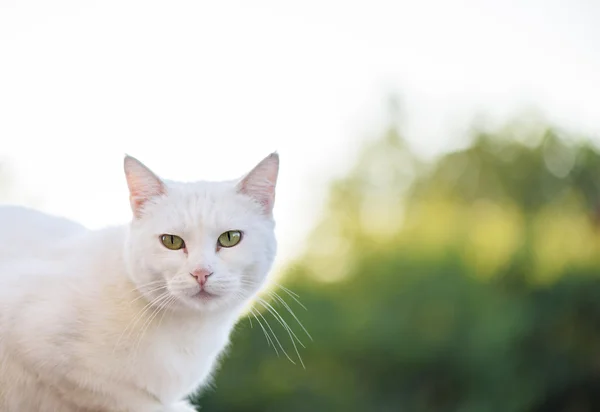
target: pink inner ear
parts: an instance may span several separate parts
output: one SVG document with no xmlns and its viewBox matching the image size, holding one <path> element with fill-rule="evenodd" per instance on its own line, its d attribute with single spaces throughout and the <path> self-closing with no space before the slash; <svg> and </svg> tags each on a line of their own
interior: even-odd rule
<svg viewBox="0 0 600 412">
<path fill-rule="evenodd" d="M 136 159 L 129 156 L 125 158 L 124 166 L 127 182 L 130 194 L 130 202 L 132 210 L 135 216 L 139 218 L 144 204 L 153 197 L 165 194 L 165 187 L 161 180 L 149 169 Z"/>
<path fill-rule="evenodd" d="M 278 175 L 279 163 L 279 158 L 277 154 L 273 153 L 262 161 L 240 182 L 238 191 L 252 198 L 260 204 L 266 213 L 271 213 L 274 205 L 276 184 Z"/>
<path fill-rule="evenodd" d="M 252 182 L 243 181 L 240 187 L 240 192 L 245 194 L 251 197 L 263 206 L 264 210 L 269 210 L 273 208 L 275 193 L 275 186 L 269 182 L 260 186 L 252 183 Z"/>
<path fill-rule="evenodd" d="M 145 198 L 142 198 L 138 197 L 130 196 L 130 202 L 132 210 L 134 213 L 136 217 L 140 217 L 141 213 L 142 207 L 146 201 L 149 199 Z"/>
</svg>

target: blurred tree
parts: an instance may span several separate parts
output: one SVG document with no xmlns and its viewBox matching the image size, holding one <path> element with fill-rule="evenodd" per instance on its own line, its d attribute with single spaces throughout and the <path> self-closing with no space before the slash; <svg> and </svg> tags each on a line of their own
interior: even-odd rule
<svg viewBox="0 0 600 412">
<path fill-rule="evenodd" d="M 309 239 L 306 254 L 289 268 L 286 279 L 308 310 L 304 311 L 284 288 L 274 289 L 287 303 L 268 293 L 267 297 L 291 326 L 295 320 L 287 311 L 289 305 L 311 332 L 315 342 L 304 342 L 306 349 L 297 344 L 307 368 L 299 366 L 290 335 L 266 309 L 263 316 L 239 323 L 231 352 L 216 377 L 213 389 L 195 400 L 207 411 L 267 412 L 294 411 L 526 412 L 600 411 L 597 391 L 600 371 L 600 319 L 599 236 L 595 228 L 600 202 L 600 155 L 592 145 L 549 127 L 526 128 L 510 125 L 494 132 L 474 132 L 469 147 L 446 155 L 428 166 L 414 156 L 394 125 L 379 138 L 367 144 L 351 173 L 333 184 L 325 214 Z M 268 346 L 264 336 L 270 333 L 267 318 L 282 343 Z M 281 350 L 283 346 L 297 365 L 287 361 Z M 292 328 L 301 339 L 300 326 Z"/>
<path fill-rule="evenodd" d="M 483 198 L 498 202 L 511 201 L 515 203 L 527 214 L 536 213 L 551 203 L 563 201 L 566 197 L 575 196 L 586 200 L 587 205 L 595 214 L 600 204 L 600 183 L 597 178 L 600 172 L 600 155 L 588 142 L 576 143 L 575 139 L 550 128 L 537 132 L 542 134 L 539 139 L 540 144 L 533 146 L 526 145 L 515 138 L 510 127 L 502 136 L 485 133 L 475 133 L 474 142 L 469 148 L 445 156 L 435 164 L 431 172 L 423 175 L 418 183 L 412 186 L 416 195 L 433 191 L 457 196 L 466 201 L 475 201 Z"/>
</svg>

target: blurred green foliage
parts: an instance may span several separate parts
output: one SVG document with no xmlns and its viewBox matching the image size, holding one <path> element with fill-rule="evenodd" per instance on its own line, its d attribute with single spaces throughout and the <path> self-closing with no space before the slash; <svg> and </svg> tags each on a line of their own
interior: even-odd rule
<svg viewBox="0 0 600 412">
<path fill-rule="evenodd" d="M 490 412 L 531 411 L 591 412 L 600 410 L 600 208 L 600 154 L 588 141 L 534 121 L 517 121 L 496 131 L 473 130 L 469 146 L 428 163 L 416 158 L 394 127 L 365 148 L 354 169 L 345 178 L 332 184 L 328 207 L 309 240 L 304 255 L 288 268 L 281 282 L 298 294 L 305 310 L 282 288 L 273 289 L 287 302 L 315 339 L 310 341 L 281 302 L 272 295 L 266 295 L 306 346 L 298 348 L 307 369 L 299 364 L 290 337 L 266 309 L 262 313 L 295 363 L 288 361 L 278 345 L 279 358 L 254 318 L 241 321 L 233 337 L 233 343 L 211 387 L 195 400 L 206 411 L 269 412 L 341 411 Z"/>
</svg>

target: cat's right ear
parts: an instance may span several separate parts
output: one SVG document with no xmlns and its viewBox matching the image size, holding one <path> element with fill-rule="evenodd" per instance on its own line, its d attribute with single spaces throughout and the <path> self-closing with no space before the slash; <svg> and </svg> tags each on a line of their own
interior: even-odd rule
<svg viewBox="0 0 600 412">
<path fill-rule="evenodd" d="M 133 213 L 136 218 L 140 218 L 141 216 L 144 204 L 151 198 L 165 194 L 165 187 L 163 182 L 148 168 L 138 160 L 131 156 L 126 155 L 124 161 L 124 169 L 129 190 L 130 196 L 130 202 Z"/>
</svg>

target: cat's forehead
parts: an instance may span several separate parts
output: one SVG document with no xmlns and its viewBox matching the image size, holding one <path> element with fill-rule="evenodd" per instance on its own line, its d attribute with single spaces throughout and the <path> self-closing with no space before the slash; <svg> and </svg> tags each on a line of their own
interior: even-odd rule
<svg viewBox="0 0 600 412">
<path fill-rule="evenodd" d="M 181 230 L 200 229 L 204 228 L 211 229 L 224 229 L 244 225 L 256 215 L 257 209 L 251 200 L 237 192 L 235 182 L 212 182 L 201 181 L 190 183 L 168 183 L 166 196 L 161 204 L 163 223 Z"/>
<path fill-rule="evenodd" d="M 197 202 L 214 201 L 212 202 L 222 201 L 236 193 L 235 186 L 235 182 L 231 181 L 216 182 L 212 181 L 180 182 L 176 182 L 166 181 L 167 191 L 167 196 L 172 199 L 181 202 Z"/>
</svg>

